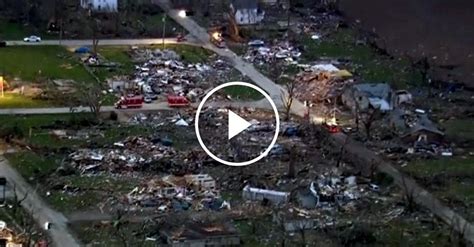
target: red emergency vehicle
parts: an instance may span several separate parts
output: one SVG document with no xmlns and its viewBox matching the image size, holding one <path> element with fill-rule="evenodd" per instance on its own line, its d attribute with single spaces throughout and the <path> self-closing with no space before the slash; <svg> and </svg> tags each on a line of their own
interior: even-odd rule
<svg viewBox="0 0 474 247">
<path fill-rule="evenodd" d="M 191 105 L 185 96 L 178 96 L 168 95 L 167 98 L 168 106 L 171 107 L 183 107 Z"/>
<path fill-rule="evenodd" d="M 186 41 L 186 39 L 184 35 L 180 33 L 177 35 L 177 42 L 182 42 Z"/>
<path fill-rule="evenodd" d="M 143 96 L 139 95 L 141 96 L 135 96 L 127 97 L 129 96 L 121 97 L 120 100 L 115 103 L 115 108 L 119 109 L 124 108 L 141 108 L 143 105 L 144 100 Z"/>
<path fill-rule="evenodd" d="M 340 132 L 340 127 L 336 125 L 330 125 L 326 123 L 325 122 L 324 126 L 329 132 L 330 133 L 336 133 Z"/>
</svg>

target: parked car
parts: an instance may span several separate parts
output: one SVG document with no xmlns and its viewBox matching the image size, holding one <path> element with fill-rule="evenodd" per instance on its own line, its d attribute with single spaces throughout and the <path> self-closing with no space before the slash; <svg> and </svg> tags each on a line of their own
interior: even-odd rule
<svg viewBox="0 0 474 247">
<path fill-rule="evenodd" d="M 157 100 L 158 99 L 158 95 L 154 94 L 145 94 L 145 97 L 150 98 L 152 100 Z"/>
<path fill-rule="evenodd" d="M 0 40 L 0 47 L 6 47 L 7 44 L 6 41 Z"/>
<path fill-rule="evenodd" d="M 263 40 L 251 40 L 253 41 L 249 41 L 248 44 L 250 46 L 263 46 L 265 44 Z"/>
<path fill-rule="evenodd" d="M 146 96 L 144 98 L 144 103 L 148 103 L 146 104 L 152 103 L 152 99 L 150 97 Z"/>
<path fill-rule="evenodd" d="M 23 39 L 25 43 L 26 42 L 41 42 L 41 38 L 37 36 L 31 35 L 33 36 L 26 37 Z"/>
</svg>

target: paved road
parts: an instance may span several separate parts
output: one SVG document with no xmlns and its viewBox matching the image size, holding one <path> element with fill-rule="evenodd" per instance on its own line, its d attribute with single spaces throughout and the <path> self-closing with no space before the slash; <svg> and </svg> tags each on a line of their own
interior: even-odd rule
<svg viewBox="0 0 474 247">
<path fill-rule="evenodd" d="M 27 46 L 50 45 L 77 46 L 92 46 L 92 40 L 87 40 L 44 40 L 41 42 L 24 42 L 20 40 L 16 40 L 6 41 L 8 46 Z M 163 40 L 160 38 L 156 39 L 100 39 L 98 45 L 101 46 L 109 46 L 132 45 L 143 45 L 162 44 Z M 178 43 L 175 38 L 165 38 L 165 44 L 180 44 L 195 45 L 192 39 L 187 37 L 187 41 Z"/>
<path fill-rule="evenodd" d="M 71 108 L 67 107 L 52 107 L 48 108 L 18 108 L 0 109 L 0 115 L 25 115 L 48 114 L 60 114 L 71 113 Z M 205 106 L 217 107 L 221 107 L 225 106 L 238 108 L 243 107 L 255 108 L 270 109 L 271 111 L 271 106 L 267 100 L 263 99 L 258 101 L 248 101 L 244 102 L 236 101 L 235 102 L 229 101 L 210 101 Z M 142 108 L 126 109 L 117 109 L 112 106 L 107 106 L 101 107 L 101 112 L 108 112 L 117 111 L 127 113 L 139 112 L 144 111 L 155 111 L 170 110 L 174 110 L 177 108 L 170 108 L 166 102 L 157 102 L 159 103 L 148 104 L 144 104 Z M 90 107 L 75 107 L 75 112 L 90 112 Z M 191 107 L 197 108 L 199 103 L 192 103 Z"/>
<path fill-rule="evenodd" d="M 51 222 L 53 225 L 49 232 L 55 246 L 60 247 L 71 247 L 80 246 L 73 236 L 68 230 L 67 225 L 67 219 L 60 213 L 50 208 L 34 190 L 15 169 L 12 168 L 6 159 L 2 156 L 0 156 L 0 174 L 7 178 L 8 183 L 14 183 L 16 186 L 16 190 L 19 197 L 23 198 L 26 192 L 28 194 L 22 205 L 26 211 L 30 213 L 37 222 L 39 226 L 43 227 L 45 222 Z"/>
<path fill-rule="evenodd" d="M 71 113 L 71 108 L 67 107 L 58 107 L 54 108 L 20 108 L 0 109 L 0 115 L 24 115 L 45 114 L 56 114 Z M 105 112 L 120 111 L 128 112 L 137 111 L 170 110 L 173 108 L 169 108 L 166 102 L 162 102 L 154 104 L 144 104 L 142 108 L 134 109 L 122 109 L 118 110 L 112 106 L 105 106 L 101 107 L 101 112 Z M 90 107 L 74 107 L 75 112 L 90 112 Z"/>
</svg>

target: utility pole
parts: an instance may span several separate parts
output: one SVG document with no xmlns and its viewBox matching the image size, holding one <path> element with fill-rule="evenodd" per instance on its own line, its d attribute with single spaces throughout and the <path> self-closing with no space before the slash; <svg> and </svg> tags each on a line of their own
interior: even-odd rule
<svg viewBox="0 0 474 247">
<path fill-rule="evenodd" d="M 63 20 L 61 17 L 60 21 L 59 26 L 60 24 L 59 29 L 60 27 L 59 34 L 59 43 L 60 47 L 62 45 L 63 31 Z"/>
<path fill-rule="evenodd" d="M 166 23 L 166 12 L 163 16 L 162 20 L 163 24 L 162 37 L 162 48 L 164 51 L 165 47 L 165 39 Z"/>
</svg>

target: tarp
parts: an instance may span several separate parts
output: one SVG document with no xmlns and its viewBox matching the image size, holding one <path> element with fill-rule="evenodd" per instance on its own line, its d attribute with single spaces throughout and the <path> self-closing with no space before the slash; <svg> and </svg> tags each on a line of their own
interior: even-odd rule
<svg viewBox="0 0 474 247">
<path fill-rule="evenodd" d="M 76 53 L 89 53 L 92 51 L 87 47 L 80 47 L 76 49 L 75 52 Z"/>
<path fill-rule="evenodd" d="M 180 126 L 189 126 L 189 124 L 183 119 L 178 120 L 175 124 L 175 125 Z"/>
<path fill-rule="evenodd" d="M 332 64 L 318 64 L 311 66 L 311 70 L 314 71 L 321 71 L 332 72 L 336 72 L 340 71 L 337 67 Z"/>
<path fill-rule="evenodd" d="M 340 70 L 336 72 L 333 74 L 337 77 L 352 77 L 352 75 L 349 71 L 345 70 Z"/>
</svg>

